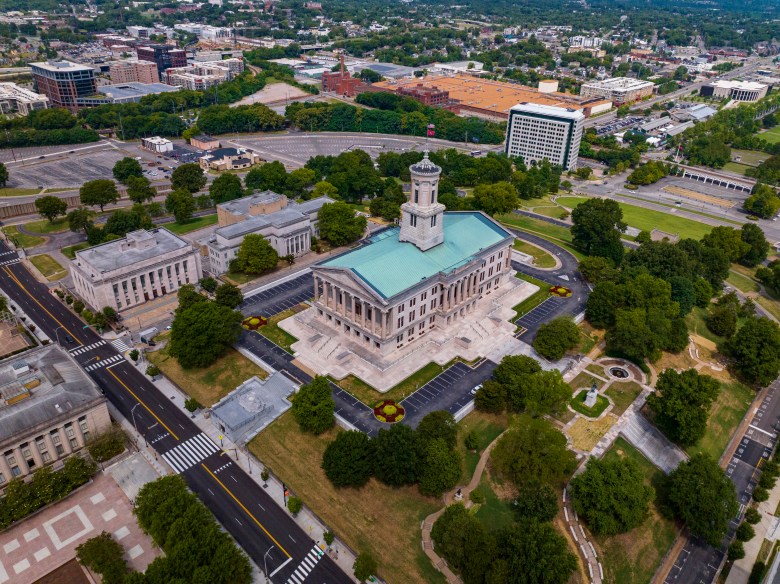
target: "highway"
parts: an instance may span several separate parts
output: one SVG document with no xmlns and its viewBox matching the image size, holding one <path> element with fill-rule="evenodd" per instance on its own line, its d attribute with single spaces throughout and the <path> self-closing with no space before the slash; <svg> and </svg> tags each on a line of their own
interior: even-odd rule
<svg viewBox="0 0 780 584">
<path fill-rule="evenodd" d="M 11 300 L 10 304 L 19 306 L 39 328 L 54 341 L 63 345 L 99 386 L 109 400 L 125 418 L 132 422 L 143 437 L 156 451 L 187 483 L 262 571 L 266 564 L 273 583 L 300 584 L 304 582 L 348 583 L 353 581 L 328 556 L 317 552 L 313 541 L 276 502 L 199 429 L 197 425 L 137 369 L 122 357 L 114 347 L 90 329 L 42 284 L 36 281 L 26 268 L 18 262 L 16 254 L 4 242 L 0 242 L 0 250 L 4 265 L 0 265 L 0 287 Z M 67 334 L 75 340 L 67 343 Z"/>
</svg>

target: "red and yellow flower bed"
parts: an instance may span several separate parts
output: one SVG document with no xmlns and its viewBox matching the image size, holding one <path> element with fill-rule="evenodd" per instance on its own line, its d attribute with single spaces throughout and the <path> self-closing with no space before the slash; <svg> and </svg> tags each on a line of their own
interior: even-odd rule
<svg viewBox="0 0 780 584">
<path fill-rule="evenodd" d="M 374 407 L 373 411 L 375 418 L 381 422 L 390 423 L 395 423 L 400 421 L 404 418 L 405 410 L 403 407 L 392 400 L 383 400 Z"/>
<path fill-rule="evenodd" d="M 562 298 L 569 298 L 572 294 L 572 290 L 565 287 L 555 285 L 557 286 L 552 286 L 549 290 L 549 294 Z"/>
<path fill-rule="evenodd" d="M 252 316 L 247 318 L 242 321 L 242 326 L 245 330 L 255 331 L 267 324 L 267 320 L 260 316 Z"/>
</svg>

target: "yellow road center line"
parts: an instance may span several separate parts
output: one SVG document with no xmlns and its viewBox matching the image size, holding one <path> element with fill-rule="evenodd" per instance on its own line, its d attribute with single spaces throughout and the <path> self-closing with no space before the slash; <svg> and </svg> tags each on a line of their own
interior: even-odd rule
<svg viewBox="0 0 780 584">
<path fill-rule="evenodd" d="M 112 370 L 106 367 L 106 371 L 120 383 L 162 426 L 177 440 L 179 440 L 178 436 L 144 403 L 122 380 L 121 381 Z"/>
<path fill-rule="evenodd" d="M 289 558 L 291 556 L 268 531 L 255 517 L 236 497 L 225 485 L 205 464 L 201 463 L 201 465 L 211 476 L 233 499 L 247 514 L 263 531 L 284 554 Z"/>
</svg>

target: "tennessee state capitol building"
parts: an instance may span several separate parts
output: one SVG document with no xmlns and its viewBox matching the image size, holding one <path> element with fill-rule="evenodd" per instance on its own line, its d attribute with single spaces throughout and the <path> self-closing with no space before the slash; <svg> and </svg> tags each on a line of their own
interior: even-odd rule
<svg viewBox="0 0 780 584">
<path fill-rule="evenodd" d="M 296 317 L 282 321 L 281 326 L 304 342 L 292 347 L 304 361 L 314 353 L 328 361 L 347 360 L 345 351 L 354 353 L 360 360 L 380 369 L 410 352 L 408 348 L 425 344 L 421 341 L 439 333 L 436 343 L 445 344 L 456 338 L 461 345 L 453 350 L 460 354 L 467 352 L 472 340 L 491 336 L 489 324 L 458 335 L 453 327 L 468 324 L 469 318 L 486 320 L 485 304 L 510 289 L 534 287 L 515 278 L 510 262 L 514 236 L 490 217 L 479 211 L 447 212 L 437 198 L 441 168 L 430 161 L 427 152 L 421 161 L 411 166 L 411 191 L 409 201 L 402 205 L 400 225 L 378 232 L 356 248 L 326 260 L 313 267 L 314 287 L 314 306 Z M 344 348 L 326 355 L 312 338 L 311 328 Z M 363 379 L 381 390 L 380 384 Z M 433 359 L 429 355 L 421 366 Z"/>
</svg>

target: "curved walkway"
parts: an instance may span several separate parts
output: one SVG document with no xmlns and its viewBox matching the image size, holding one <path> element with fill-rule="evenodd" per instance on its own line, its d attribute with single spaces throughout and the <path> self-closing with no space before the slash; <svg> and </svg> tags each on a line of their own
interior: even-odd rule
<svg viewBox="0 0 780 584">
<path fill-rule="evenodd" d="M 457 486 L 443 496 L 445 504 L 443 508 L 425 518 L 422 523 L 422 544 L 424 552 L 431 560 L 436 568 L 447 577 L 448 582 L 462 584 L 462 580 L 450 570 L 445 561 L 434 551 L 431 536 L 431 530 L 435 522 L 444 512 L 451 503 L 455 502 L 457 493 L 461 492 L 461 498 L 467 506 L 470 506 L 469 495 L 479 484 L 491 451 L 499 439 L 507 431 L 505 430 L 490 443 L 481 454 L 470 482 L 465 486 Z"/>
</svg>

